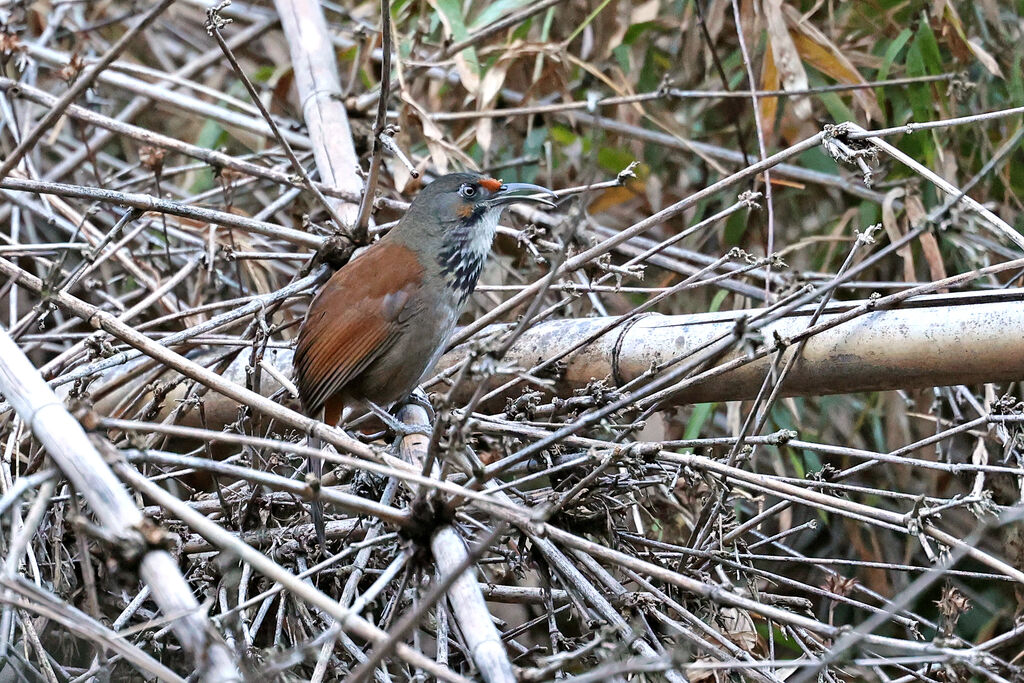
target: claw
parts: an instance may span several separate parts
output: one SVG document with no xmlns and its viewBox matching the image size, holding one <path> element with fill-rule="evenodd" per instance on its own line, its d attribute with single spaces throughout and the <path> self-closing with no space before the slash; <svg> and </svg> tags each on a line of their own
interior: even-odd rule
<svg viewBox="0 0 1024 683">
<path fill-rule="evenodd" d="M 429 424 L 417 424 L 409 425 L 399 420 L 388 411 L 373 403 L 368 401 L 367 403 L 371 411 L 394 433 L 400 438 L 416 434 L 422 434 L 429 437 L 432 433 L 432 426 Z"/>
<path fill-rule="evenodd" d="M 417 387 L 407 398 L 405 403 L 418 405 L 423 408 L 428 414 L 428 421 L 432 423 L 435 418 L 435 412 L 425 391 L 421 387 Z"/>
</svg>

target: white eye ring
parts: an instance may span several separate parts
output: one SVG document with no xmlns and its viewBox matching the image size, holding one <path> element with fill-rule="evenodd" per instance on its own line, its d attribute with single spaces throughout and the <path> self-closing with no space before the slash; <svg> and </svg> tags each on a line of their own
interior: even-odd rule
<svg viewBox="0 0 1024 683">
<path fill-rule="evenodd" d="M 459 191 L 460 195 L 466 198 L 470 198 L 474 197 L 477 193 L 477 189 L 473 186 L 468 184 L 465 184 L 461 186 Z"/>
</svg>

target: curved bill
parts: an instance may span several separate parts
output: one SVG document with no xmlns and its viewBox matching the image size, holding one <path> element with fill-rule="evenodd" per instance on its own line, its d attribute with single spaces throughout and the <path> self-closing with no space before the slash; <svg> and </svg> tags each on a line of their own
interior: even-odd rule
<svg viewBox="0 0 1024 683">
<path fill-rule="evenodd" d="M 491 205 L 499 205 L 522 201 L 541 203 L 554 208 L 556 204 L 546 197 L 538 196 L 542 194 L 557 198 L 554 192 L 547 188 L 538 185 L 527 183 L 504 183 L 490 200 Z"/>
</svg>

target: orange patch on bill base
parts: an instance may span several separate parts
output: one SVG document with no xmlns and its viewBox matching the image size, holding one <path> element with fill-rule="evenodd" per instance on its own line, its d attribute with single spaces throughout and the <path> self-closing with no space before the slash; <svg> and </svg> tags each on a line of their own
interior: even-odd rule
<svg viewBox="0 0 1024 683">
<path fill-rule="evenodd" d="M 499 190 L 503 184 L 501 180 L 492 178 L 486 178 L 479 181 L 479 184 L 490 192 L 495 192 Z"/>
</svg>

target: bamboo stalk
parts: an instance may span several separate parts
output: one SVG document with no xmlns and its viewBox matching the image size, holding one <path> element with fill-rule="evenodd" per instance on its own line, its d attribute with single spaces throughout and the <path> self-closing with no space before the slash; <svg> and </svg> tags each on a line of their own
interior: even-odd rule
<svg viewBox="0 0 1024 683">
<path fill-rule="evenodd" d="M 824 117 L 838 98 L 888 98 L 892 127 L 867 131 L 794 117 L 786 88 L 725 92 L 692 57 L 707 55 L 725 84 L 752 67 L 759 23 L 743 3 L 703 3 L 676 17 L 670 3 L 489 3 L 329 3 L 322 0 L 178 0 L 146 31 L 129 29 L 167 0 L 55 3 L 49 15 L 7 11 L 0 36 L 0 148 L 24 155 L 0 187 L 0 310 L 11 336 L 63 399 L 87 411 L 93 445 L 128 485 L 144 513 L 168 527 L 165 544 L 208 616 L 201 625 L 252 677 L 395 682 L 410 677 L 510 680 L 722 677 L 769 682 L 839 677 L 932 680 L 945 666 L 993 680 L 1016 680 L 1024 670 L 1007 647 L 1024 629 L 1006 623 L 985 642 L 955 619 L 968 608 L 952 587 L 984 585 L 997 600 L 974 600 L 974 618 L 993 619 L 1024 579 L 1019 555 L 1022 293 L 995 291 L 1024 278 L 1008 154 L 1020 145 L 1019 107 L 977 113 L 999 68 L 972 69 L 973 100 L 955 98 L 965 84 L 953 73 L 804 88 L 798 94 Z M 463 339 L 428 386 L 436 417 L 432 436 L 406 436 L 397 455 L 373 419 L 354 418 L 335 429 L 294 410 L 290 346 L 309 294 L 368 227 L 373 239 L 387 232 L 410 202 L 386 177 L 393 161 L 432 179 L 444 157 L 511 180 L 537 180 L 559 189 L 556 211 L 513 206 L 467 310 Z M 90 571 L 109 531 L 46 457 L 43 446 L 6 402 L 0 405 L 0 498 L 7 576 L 0 581 L 0 674 L 50 681 L 191 675 L 192 651 L 165 648 L 180 615 L 153 603 L 161 588 L 125 593 L 115 571 Z M 800 18 L 784 5 L 794 32 L 849 44 L 850 12 Z M 362 210 L 356 230 L 326 240 L 321 208 L 304 189 Z M 767 253 L 756 184 L 770 168 L 778 254 Z M 779 153 L 755 166 L 731 136 L 764 121 L 765 148 Z M 651 48 L 685 60 L 668 83 L 646 83 Z M 901 125 L 908 114 L 905 87 L 935 91 L 929 118 Z M 303 502 L 317 496 L 328 506 L 327 543 L 316 543 Z M 333 465 L 322 479 L 302 479 L 309 454 Z M 822 166 L 817 144 L 839 162 L 857 164 L 852 173 Z M 937 615 L 925 589 L 947 580 Z M 781 402 L 780 397 L 846 393 L 844 398 Z M 744 222 L 743 252 L 722 247 Z M 203 32 L 204 16 L 221 29 L 222 45 Z M 990 42 L 984 31 L 970 43 L 979 60 Z M 864 224 L 879 209 L 885 236 Z M 897 170 L 875 189 L 861 179 Z M 936 296 L 965 285 L 993 291 Z"/>
<path fill-rule="evenodd" d="M 517 679 L 485 601 L 474 569 L 470 567 L 461 573 L 452 583 L 446 593 L 457 623 L 467 643 L 469 653 L 487 683 L 514 683 Z M 450 574 L 465 563 L 468 554 L 465 542 L 455 528 L 449 525 L 441 525 L 431 535 L 430 546 L 439 574 L 443 576 Z M 427 460 L 428 438 L 413 433 L 402 440 L 401 448 L 403 456 L 421 470 Z M 411 404 L 402 409 L 401 418 L 408 426 L 428 424 L 429 416 L 422 406 Z M 439 476 L 441 470 L 435 464 L 432 476 Z"/>
<path fill-rule="evenodd" d="M 291 56 L 302 113 L 307 126 L 314 156 L 323 183 L 338 189 L 349 196 L 362 196 L 363 184 L 358 174 L 359 164 L 345 107 L 342 101 L 339 76 L 334 52 L 320 3 L 314 0 L 274 0 Z M 348 227 L 354 226 L 358 213 L 358 203 L 336 201 L 336 210 Z"/>
<path fill-rule="evenodd" d="M 782 389 L 779 396 L 811 396 L 1017 380 L 1024 372 L 1024 288 L 991 292 L 967 292 L 919 297 L 895 310 L 879 310 L 811 336 Z M 716 339 L 732 335 L 740 322 L 758 314 L 759 308 L 718 313 L 671 316 L 651 314 L 619 326 L 567 356 L 564 369 L 546 388 L 548 395 L 567 399 L 596 380 L 607 380 L 613 388 L 646 376 L 652 364 L 687 356 Z M 505 359 L 514 372 L 497 372 L 483 382 L 486 389 L 494 389 L 522 371 L 580 345 L 608 326 L 608 317 L 547 321 L 528 330 L 510 349 Z M 754 398 L 773 360 L 765 356 L 672 395 L 664 406 Z M 814 307 L 805 307 L 766 327 L 763 338 L 790 338 L 804 331 Z M 470 347 L 462 345 L 442 357 L 437 370 L 440 377 L 459 367 L 467 359 Z M 232 419 L 233 406 L 217 396 L 208 398 L 207 415 Z M 280 373 L 291 373 L 291 350 L 279 350 L 266 357 Z M 820 322 L 825 323 L 866 302 L 856 301 L 830 304 Z M 229 366 L 224 375 L 238 383 L 244 379 L 244 364 L 239 360 Z M 97 409 L 104 414 L 128 391 L 127 387 L 99 403 Z M 460 387 L 453 398 L 465 401 L 479 386 L 474 384 Z M 745 352 L 738 350 L 721 358 L 719 363 L 743 361 Z M 269 377 L 261 390 L 268 394 L 278 387 Z M 483 334 L 499 333 L 504 327 L 496 326 Z M 518 395 L 521 389 L 513 388 L 508 395 Z"/>
<path fill-rule="evenodd" d="M 186 112 L 202 118 L 216 121 L 228 127 L 272 138 L 272 132 L 267 124 L 260 117 L 228 110 L 188 94 L 171 90 L 158 84 L 153 84 L 146 81 L 115 70 L 107 70 L 100 73 L 97 79 L 102 84 L 151 99 L 169 109 Z M 32 43 L 26 46 L 29 54 L 53 65 L 63 65 L 68 63 L 73 55 L 56 50 Z M 294 146 L 308 150 L 312 144 L 308 136 L 292 131 L 284 131 L 284 137 Z"/>
<path fill-rule="evenodd" d="M 196 667 L 207 681 L 242 681 L 228 648 L 216 636 L 173 558 L 166 551 L 149 547 L 144 535 L 152 533 L 135 503 L 92 444 L 79 423 L 67 410 L 4 329 L 0 327 L 0 390 L 43 445 L 52 460 L 85 499 L 95 515 L 128 554 L 142 553 L 138 568 L 140 577 L 152 589 L 153 597 L 167 615 L 181 615 L 172 625 L 178 639 L 195 660 Z"/>
<path fill-rule="evenodd" d="M 211 150 L 110 117 L 78 105 L 69 105 L 65 113 L 74 119 L 83 121 L 143 144 L 156 146 L 169 151 L 177 152 L 207 163 L 214 168 L 228 168 L 250 175 L 293 187 L 303 187 L 302 183 L 295 179 L 291 174 L 241 159 L 218 150 Z M 37 88 L 0 76 L 0 91 L 6 91 L 13 97 L 19 97 L 47 107 L 54 106 L 57 98 Z M 337 188 L 321 183 L 313 183 L 320 191 L 343 199 L 355 200 L 359 195 L 345 195 Z"/>
<path fill-rule="evenodd" d="M 131 482 L 133 486 L 144 492 L 173 513 L 217 547 L 230 551 L 265 575 L 283 584 L 294 594 L 332 616 L 344 628 L 372 642 L 381 642 L 387 639 L 386 634 L 361 617 L 312 586 L 304 582 L 263 554 L 243 543 L 229 532 L 192 509 L 173 496 L 153 484 L 132 469 L 122 465 L 118 472 Z M 396 652 L 413 666 L 423 669 L 439 679 L 456 683 L 466 683 L 468 679 L 456 674 L 449 669 L 438 666 L 417 651 L 407 646 L 397 645 Z"/>
<path fill-rule="evenodd" d="M 987 293 L 970 292 L 922 297 L 898 309 L 874 311 L 811 337 L 781 391 L 781 396 L 810 396 L 1018 380 L 1024 372 L 1024 288 Z M 650 314 L 611 331 L 567 357 L 565 369 L 552 384 L 552 393 L 565 399 L 595 380 L 607 379 L 614 388 L 644 376 L 652 365 L 688 356 L 712 341 L 742 330 L 742 321 L 758 315 L 758 308 L 717 313 L 670 316 Z M 505 358 L 511 366 L 526 369 L 577 345 L 608 325 L 607 317 L 544 322 L 525 332 Z M 773 359 L 764 357 L 708 381 L 700 382 L 672 396 L 669 405 L 753 399 Z M 765 327 L 761 337 L 788 339 L 804 331 L 814 308 L 809 306 Z M 467 357 L 468 347 L 459 347 L 442 358 L 438 371 L 457 366 Z M 832 304 L 822 318 L 823 324 L 866 302 L 857 301 Z M 741 359 L 746 351 L 739 349 L 720 359 L 720 363 Z M 487 380 L 488 389 L 499 385 L 509 374 L 498 374 Z M 470 385 L 456 394 L 461 401 L 476 388 Z M 796 350 L 789 348 L 787 358 Z"/>
</svg>

